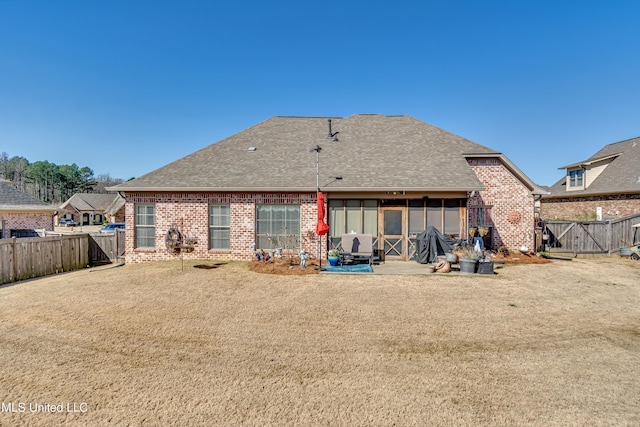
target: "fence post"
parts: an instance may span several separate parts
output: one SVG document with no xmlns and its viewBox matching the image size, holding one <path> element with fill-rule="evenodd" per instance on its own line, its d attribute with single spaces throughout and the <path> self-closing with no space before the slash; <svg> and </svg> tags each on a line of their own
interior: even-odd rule
<svg viewBox="0 0 640 427">
<path fill-rule="evenodd" d="M 58 237 L 59 241 L 60 255 L 60 271 L 62 272 L 66 271 L 64 269 L 64 259 L 63 240 L 63 236 L 61 233 Z"/>
<path fill-rule="evenodd" d="M 17 240 L 16 236 L 12 236 L 13 242 L 12 241 L 13 258 L 13 276 L 15 282 L 17 280 L 18 268 L 18 258 L 16 249 L 17 245 Z"/>
</svg>

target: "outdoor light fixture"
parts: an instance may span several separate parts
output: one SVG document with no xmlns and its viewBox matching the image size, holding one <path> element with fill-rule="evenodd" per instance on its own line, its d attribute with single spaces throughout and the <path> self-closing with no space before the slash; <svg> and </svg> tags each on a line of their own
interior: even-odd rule
<svg viewBox="0 0 640 427">
<path fill-rule="evenodd" d="M 330 184 L 336 181 L 341 181 L 343 179 L 342 176 L 335 176 L 337 177 L 332 177 L 331 180 L 324 184 L 323 187 L 325 187 Z"/>
<path fill-rule="evenodd" d="M 319 145 L 315 145 L 317 146 L 312 148 L 308 151 L 311 152 L 316 152 L 316 183 L 317 191 L 320 191 L 319 184 L 319 154 L 322 149 Z"/>
</svg>

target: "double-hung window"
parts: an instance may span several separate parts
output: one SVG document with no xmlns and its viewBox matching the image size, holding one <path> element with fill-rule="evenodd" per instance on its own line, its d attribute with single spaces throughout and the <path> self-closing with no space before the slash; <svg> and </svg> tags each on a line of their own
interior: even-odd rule
<svg viewBox="0 0 640 427">
<path fill-rule="evenodd" d="M 492 206 L 486 205 L 475 205 L 469 206 L 470 218 L 470 223 L 471 227 L 484 227 L 493 225 L 492 216 L 491 212 Z"/>
<path fill-rule="evenodd" d="M 574 169 L 576 170 L 571 170 L 569 173 L 569 186 L 572 187 L 582 187 L 583 185 L 583 180 L 584 170 L 582 169 Z"/>
<path fill-rule="evenodd" d="M 136 204 L 135 209 L 135 248 L 155 248 L 155 204 Z"/>
<path fill-rule="evenodd" d="M 267 249 L 280 247 L 290 249 L 299 248 L 300 232 L 300 205 L 272 205 L 264 204 L 256 206 L 256 244 L 258 248 Z"/>
<path fill-rule="evenodd" d="M 229 204 L 211 204 L 209 207 L 209 249 L 230 249 L 230 208 Z"/>
</svg>

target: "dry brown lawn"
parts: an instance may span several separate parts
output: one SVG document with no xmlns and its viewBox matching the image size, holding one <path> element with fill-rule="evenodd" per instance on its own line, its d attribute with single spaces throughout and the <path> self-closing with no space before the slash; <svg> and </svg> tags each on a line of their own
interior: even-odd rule
<svg viewBox="0 0 640 427">
<path fill-rule="evenodd" d="M 640 425 L 640 262 L 614 259 L 559 261 L 541 265 L 505 265 L 496 276 L 426 275 L 415 276 L 329 275 L 278 276 L 250 272 L 246 263 L 232 263 L 211 269 L 192 268 L 203 261 L 167 262 L 79 271 L 0 287 L 0 426 L 107 425 L 386 425 Z"/>
</svg>

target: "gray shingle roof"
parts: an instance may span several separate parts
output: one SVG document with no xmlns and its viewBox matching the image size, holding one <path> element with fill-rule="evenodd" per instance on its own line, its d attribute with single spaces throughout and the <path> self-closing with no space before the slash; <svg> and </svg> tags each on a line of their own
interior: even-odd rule
<svg viewBox="0 0 640 427">
<path fill-rule="evenodd" d="M 84 212 L 94 211 L 103 212 L 107 210 L 116 198 L 122 199 L 119 195 L 99 193 L 76 193 L 61 205 L 60 208 L 64 209 L 70 206 L 72 206 L 79 211 Z"/>
<path fill-rule="evenodd" d="M 56 210 L 56 208 L 29 195 L 15 188 L 12 182 L 4 180 L 0 180 L 0 211 L 18 211 L 41 212 L 49 212 L 53 214 Z"/>
<path fill-rule="evenodd" d="M 599 159 L 613 158 L 609 164 L 595 180 L 584 190 L 566 191 L 566 180 L 564 176 L 549 189 L 551 193 L 548 197 L 570 197 L 594 195 L 640 193 L 640 137 L 631 139 L 607 145 L 588 159 L 565 167 L 575 167 L 593 162 Z"/>
<path fill-rule="evenodd" d="M 334 176 L 342 176 L 343 180 L 331 184 L 331 190 L 365 191 L 394 190 L 448 191 L 461 190 L 482 190 L 483 186 L 466 161 L 464 154 L 500 154 L 486 147 L 408 116 L 355 115 L 347 118 L 332 117 L 332 131 L 337 132 L 338 142 L 328 138 L 328 117 L 273 117 L 249 128 L 131 181 L 110 188 L 111 191 L 156 191 L 160 190 L 181 191 L 315 191 L 316 175 L 316 154 L 309 149 L 320 145 L 320 186 Z M 249 151 L 249 147 L 255 147 L 255 151 Z"/>
<path fill-rule="evenodd" d="M 119 195 L 117 195 L 108 206 L 104 209 L 104 213 L 106 214 L 115 215 L 121 208 L 125 206 L 125 199 Z"/>
</svg>

